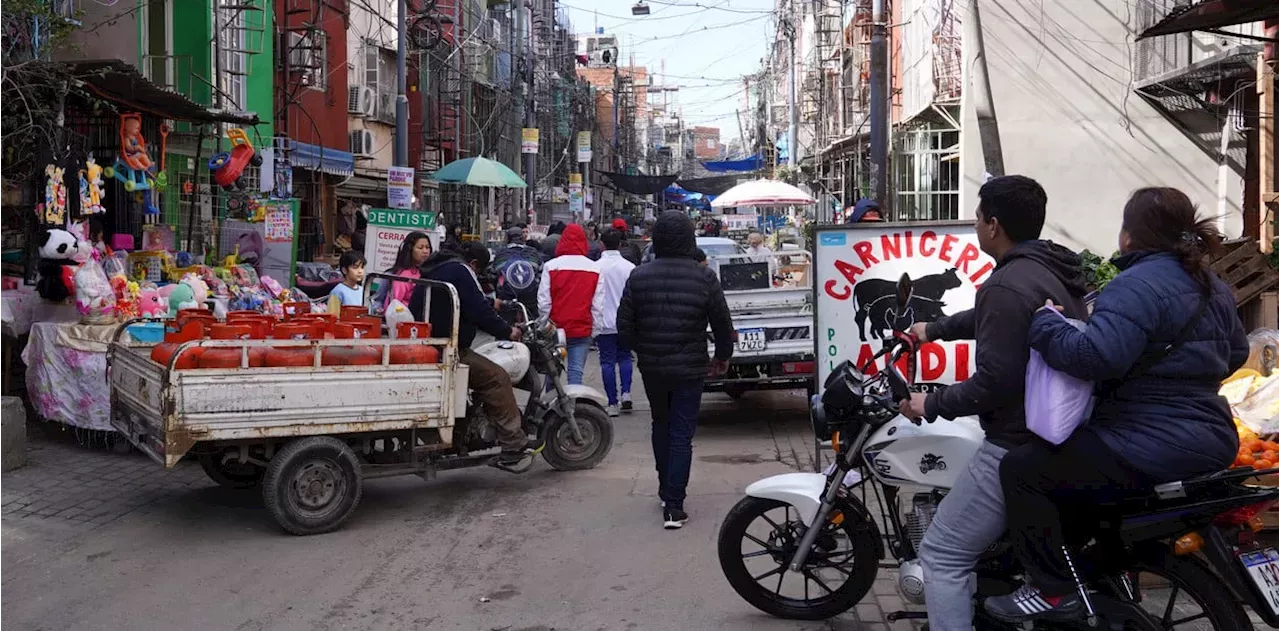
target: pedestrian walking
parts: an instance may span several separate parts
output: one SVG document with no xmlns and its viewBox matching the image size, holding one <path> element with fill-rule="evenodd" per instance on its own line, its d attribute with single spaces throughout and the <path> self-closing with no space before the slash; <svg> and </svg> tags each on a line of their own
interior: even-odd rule
<svg viewBox="0 0 1280 631">
<path fill-rule="evenodd" d="M 653 422 L 651 438 L 663 509 L 664 529 L 678 529 L 688 520 L 685 503 L 692 458 L 692 445 L 704 381 L 709 372 L 722 375 L 732 354 L 734 330 L 725 297 L 714 271 L 695 262 L 696 243 L 693 223 L 683 211 L 664 211 L 653 227 L 654 260 L 635 269 L 627 282 L 618 309 L 617 324 L 620 344 L 635 350 L 650 405 Z M 708 361 L 706 336 L 710 324 L 715 345 L 714 360 Z"/>
<path fill-rule="evenodd" d="M 545 263 L 538 291 L 538 309 L 540 314 L 550 314 L 551 321 L 564 330 L 567 341 L 568 364 L 567 369 L 568 383 L 572 385 L 581 384 L 587 356 L 590 348 L 595 321 L 600 317 L 604 296 L 597 263 L 587 257 L 588 245 L 585 232 L 579 224 L 568 224 L 558 240 L 554 258 Z"/>
<path fill-rule="evenodd" d="M 619 247 L 624 244 L 622 232 L 609 228 L 602 236 L 603 252 L 599 261 L 600 283 L 603 288 L 603 303 L 601 317 L 595 322 L 595 332 L 604 387 L 608 402 L 607 410 L 610 416 L 617 417 L 620 411 L 631 412 L 633 405 L 631 397 L 632 373 L 633 369 L 630 347 L 619 343 L 616 324 L 618 307 L 628 279 L 636 266 L 623 257 Z M 621 395 L 617 392 L 620 379 Z"/>
<path fill-rule="evenodd" d="M 540 247 L 544 256 L 548 260 L 555 257 L 558 244 L 566 225 L 563 221 L 555 221 L 549 228 L 547 234 L 540 243 Z"/>
<path fill-rule="evenodd" d="M 611 227 L 620 233 L 622 240 L 621 244 L 618 249 L 622 257 L 634 265 L 640 265 L 642 258 L 642 249 L 640 245 L 630 232 L 629 226 L 624 218 L 615 218 L 612 222 Z"/>
</svg>

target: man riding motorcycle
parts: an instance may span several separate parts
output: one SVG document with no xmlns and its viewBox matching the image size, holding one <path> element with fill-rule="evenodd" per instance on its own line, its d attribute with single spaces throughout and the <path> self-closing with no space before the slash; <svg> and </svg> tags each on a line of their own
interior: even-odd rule
<svg viewBox="0 0 1280 631">
<path fill-rule="evenodd" d="M 993 178 L 980 187 L 975 229 L 981 249 L 998 261 L 997 268 L 977 292 L 974 308 L 927 324 L 916 323 L 911 330 L 922 341 L 975 339 L 980 362 L 974 377 L 929 395 L 918 393 L 901 402 L 900 413 L 911 419 L 978 415 L 987 438 L 939 507 L 918 551 L 925 575 L 925 597 L 932 631 L 969 631 L 972 627 L 972 602 L 976 586 L 973 570 L 980 557 L 1006 531 L 1005 509 L 999 474 L 1000 463 L 1007 451 L 1030 440 L 1024 413 L 1024 379 L 1029 355 L 1027 337 L 1033 311 L 1049 299 L 1063 306 L 1068 317 L 1085 319 L 1084 286 L 1079 256 L 1062 247 L 1038 238 L 1044 223 L 1047 199 L 1043 188 L 1031 178 L 1015 175 Z"/>
<path fill-rule="evenodd" d="M 528 311 L 530 319 L 538 317 L 537 293 L 544 259 L 540 251 L 527 245 L 527 228 L 513 227 L 506 231 L 507 245 L 494 254 L 490 269 L 498 279 L 496 297 L 502 301 L 520 301 Z"/>
<path fill-rule="evenodd" d="M 459 304 L 458 345 L 461 350 L 459 361 L 469 367 L 469 386 L 498 431 L 502 452 L 493 462 L 493 466 L 514 473 L 526 472 L 533 459 L 545 446 L 542 440 L 528 438 L 523 430 L 521 416 L 510 378 L 505 369 L 470 349 L 479 328 L 497 339 L 519 341 L 523 335 L 521 329 L 510 325 L 495 311 L 492 304 L 483 294 L 476 273 L 489 265 L 489 251 L 477 241 L 467 241 L 433 254 L 422 266 L 421 278 L 450 283 L 456 288 Z M 430 314 L 423 314 L 427 287 L 419 284 L 414 290 L 408 303 L 415 320 L 430 322 L 434 331 L 450 331 L 453 326 L 453 308 L 449 294 L 441 287 L 432 288 Z"/>
</svg>

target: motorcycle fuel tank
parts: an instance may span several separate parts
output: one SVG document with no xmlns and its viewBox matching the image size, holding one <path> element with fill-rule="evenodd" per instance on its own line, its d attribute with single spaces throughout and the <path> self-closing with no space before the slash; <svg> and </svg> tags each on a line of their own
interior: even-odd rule
<svg viewBox="0 0 1280 631">
<path fill-rule="evenodd" d="M 513 383 L 517 383 L 524 377 L 530 366 L 530 353 L 528 347 L 522 343 L 507 341 L 492 341 L 474 349 L 478 353 L 502 367 L 509 375 Z"/>
<path fill-rule="evenodd" d="M 984 434 L 976 417 L 964 417 L 951 421 L 940 419 L 934 423 L 922 423 L 919 427 L 901 415 L 879 428 L 868 440 L 861 454 L 874 475 L 883 483 L 894 486 L 909 485 L 949 489 L 953 486 L 958 475 L 976 452 L 984 439 Z"/>
</svg>

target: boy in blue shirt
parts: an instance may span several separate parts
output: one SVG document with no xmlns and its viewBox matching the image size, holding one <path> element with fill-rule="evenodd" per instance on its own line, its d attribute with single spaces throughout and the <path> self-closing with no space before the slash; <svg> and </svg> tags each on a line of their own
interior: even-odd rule
<svg viewBox="0 0 1280 631">
<path fill-rule="evenodd" d="M 364 293 L 362 284 L 364 279 L 366 260 L 362 254 L 354 250 L 348 250 L 342 254 L 339 263 L 339 267 L 343 277 L 343 281 L 332 289 L 330 295 L 331 302 L 336 297 L 340 302 L 341 306 L 364 306 Z"/>
</svg>

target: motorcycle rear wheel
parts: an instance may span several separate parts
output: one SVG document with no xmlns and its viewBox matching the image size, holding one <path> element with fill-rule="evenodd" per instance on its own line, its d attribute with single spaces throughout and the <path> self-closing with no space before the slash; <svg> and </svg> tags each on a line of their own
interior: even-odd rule
<svg viewBox="0 0 1280 631">
<path fill-rule="evenodd" d="M 824 527 L 831 532 L 821 534 L 801 576 L 804 584 L 805 598 L 795 598 L 782 595 L 782 584 L 787 576 L 797 577 L 787 568 L 795 550 L 769 545 L 780 539 L 791 539 L 791 549 L 798 543 L 798 532 L 793 527 L 799 523 L 799 513 L 784 502 L 748 496 L 739 501 L 725 518 L 718 539 L 718 551 L 721 568 L 730 584 L 739 595 L 754 607 L 779 618 L 799 620 L 821 620 L 831 618 L 852 608 L 866 596 L 878 574 L 877 544 L 857 528 L 857 518 L 846 514 L 839 525 L 830 522 Z M 847 560 L 823 564 L 817 548 L 827 536 L 838 545 L 840 540 L 835 531 L 840 531 L 851 547 L 848 552 L 833 556 L 838 558 L 847 556 Z M 837 588 L 813 577 L 813 571 L 832 568 L 846 577 Z M 764 572 L 754 572 L 747 567 L 746 559 L 769 556 L 778 564 L 775 569 Z M 766 541 L 749 533 L 749 528 L 761 517 L 775 530 Z M 765 514 L 783 508 L 783 524 Z M 776 575 L 778 587 L 772 590 L 761 581 L 772 582 Z M 744 542 L 755 548 L 764 549 L 743 553 Z M 812 584 L 816 593 L 810 598 L 808 588 Z"/>
<path fill-rule="evenodd" d="M 1212 571 L 1205 567 L 1201 561 L 1192 557 L 1177 556 L 1162 547 L 1153 547 L 1139 556 L 1132 568 L 1136 572 L 1144 572 L 1167 580 L 1171 586 L 1170 603 L 1143 603 L 1143 607 L 1154 619 L 1159 628 L 1171 631 L 1200 631 L 1206 628 L 1203 622 L 1208 622 L 1212 631 L 1231 631 L 1253 629 L 1253 624 L 1243 607 Z M 1202 612 L 1194 617 L 1175 610 L 1179 592 L 1186 592 Z M 1148 590 L 1139 585 L 1137 589 L 1140 594 Z M 1126 629 L 1137 628 L 1126 624 Z M 1144 601 L 1148 594 L 1142 594 Z"/>
</svg>

